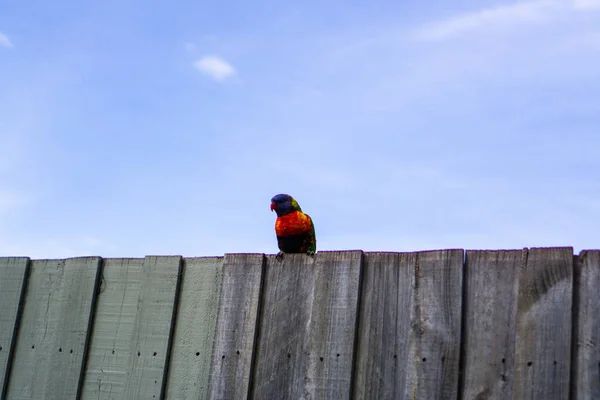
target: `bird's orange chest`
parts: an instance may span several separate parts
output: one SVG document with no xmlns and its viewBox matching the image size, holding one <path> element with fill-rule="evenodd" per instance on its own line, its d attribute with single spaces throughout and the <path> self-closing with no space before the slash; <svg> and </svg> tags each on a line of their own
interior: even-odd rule
<svg viewBox="0 0 600 400">
<path fill-rule="evenodd" d="M 309 217 L 305 214 L 299 211 L 295 211 L 291 213 L 277 218 L 275 225 L 276 236 L 288 236 L 297 235 L 305 232 L 311 229 L 311 222 Z"/>
</svg>

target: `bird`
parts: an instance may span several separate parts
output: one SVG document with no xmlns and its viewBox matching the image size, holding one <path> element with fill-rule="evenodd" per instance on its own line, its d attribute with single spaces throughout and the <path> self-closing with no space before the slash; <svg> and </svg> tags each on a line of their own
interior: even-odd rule
<svg viewBox="0 0 600 400">
<path fill-rule="evenodd" d="M 275 224 L 275 230 L 278 244 L 279 252 L 276 257 L 279 261 L 285 253 L 305 253 L 310 256 L 314 256 L 316 249 L 316 238 L 314 225 L 310 216 L 302 212 L 301 208 L 297 201 L 291 196 L 287 194 L 278 194 L 271 198 L 270 210 L 276 212 L 277 216 Z"/>
</svg>

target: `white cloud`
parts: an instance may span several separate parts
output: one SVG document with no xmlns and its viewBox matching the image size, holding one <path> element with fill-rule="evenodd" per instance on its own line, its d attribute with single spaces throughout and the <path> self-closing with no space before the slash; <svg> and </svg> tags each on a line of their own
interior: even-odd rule
<svg viewBox="0 0 600 400">
<path fill-rule="evenodd" d="M 600 0 L 535 0 L 527 2 L 521 2 L 467 13 L 444 20 L 425 25 L 414 32 L 414 37 L 419 40 L 432 41 L 441 41 L 469 32 L 505 28 L 511 28 L 538 23 L 555 21 L 569 13 L 589 11 L 600 8 Z"/>
<path fill-rule="evenodd" d="M 8 190 L 0 188 L 0 216 L 7 214 L 11 212 L 15 209 L 19 207 L 25 205 L 26 201 L 22 196 L 15 192 Z"/>
<path fill-rule="evenodd" d="M 537 0 L 539 1 L 524 2 L 467 13 L 435 23 L 427 25 L 418 30 L 415 35 L 417 39 L 437 41 L 446 39 L 466 32 L 501 26 L 513 26 L 518 24 L 535 22 L 545 20 L 563 5 L 562 2 L 550 0 Z"/>
<path fill-rule="evenodd" d="M 217 81 L 223 81 L 235 75 L 236 71 L 234 67 L 226 61 L 219 57 L 215 56 L 206 56 L 201 58 L 194 62 L 194 67 L 198 70 L 204 74 L 209 76 Z"/>
<path fill-rule="evenodd" d="M 189 52 L 194 52 L 196 49 L 196 45 L 194 43 L 190 42 L 186 42 L 184 45 L 185 50 Z"/>
<path fill-rule="evenodd" d="M 573 7 L 578 10 L 584 10 L 591 9 L 600 8 L 600 0 L 573 0 Z"/>
<path fill-rule="evenodd" d="M 9 39 L 4 34 L 0 33 L 0 47 L 11 48 L 13 47 L 13 45 Z"/>
</svg>

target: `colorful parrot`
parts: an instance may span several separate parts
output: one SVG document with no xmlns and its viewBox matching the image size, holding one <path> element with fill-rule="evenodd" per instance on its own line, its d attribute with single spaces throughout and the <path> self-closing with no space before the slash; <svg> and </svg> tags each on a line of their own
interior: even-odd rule
<svg viewBox="0 0 600 400">
<path fill-rule="evenodd" d="M 280 251 L 277 255 L 277 259 L 282 258 L 284 253 L 306 253 L 312 257 L 316 251 L 316 238 L 314 226 L 311 218 L 307 214 L 303 213 L 297 201 L 287 194 L 277 194 L 271 200 L 271 211 L 275 211 L 277 215 L 275 226 L 275 230 Z"/>
</svg>

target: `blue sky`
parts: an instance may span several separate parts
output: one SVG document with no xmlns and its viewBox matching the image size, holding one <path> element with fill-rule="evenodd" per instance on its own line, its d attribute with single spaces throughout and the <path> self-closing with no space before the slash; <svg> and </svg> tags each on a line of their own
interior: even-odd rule
<svg viewBox="0 0 600 400">
<path fill-rule="evenodd" d="M 277 252 L 269 199 L 278 192 L 291 193 L 316 223 L 319 250 L 411 251 L 443 248 L 490 249 L 561 245 L 580 249 L 599 248 L 600 204 L 600 0 L 553 0 L 477 2 L 472 1 L 286 2 L 201 1 L 159 2 L 109 0 L 101 2 L 7 0 L 0 7 L 0 256 L 19 255 L 42 258 L 90 255 L 139 257 L 147 254 L 220 255 L 226 252 Z"/>
</svg>

